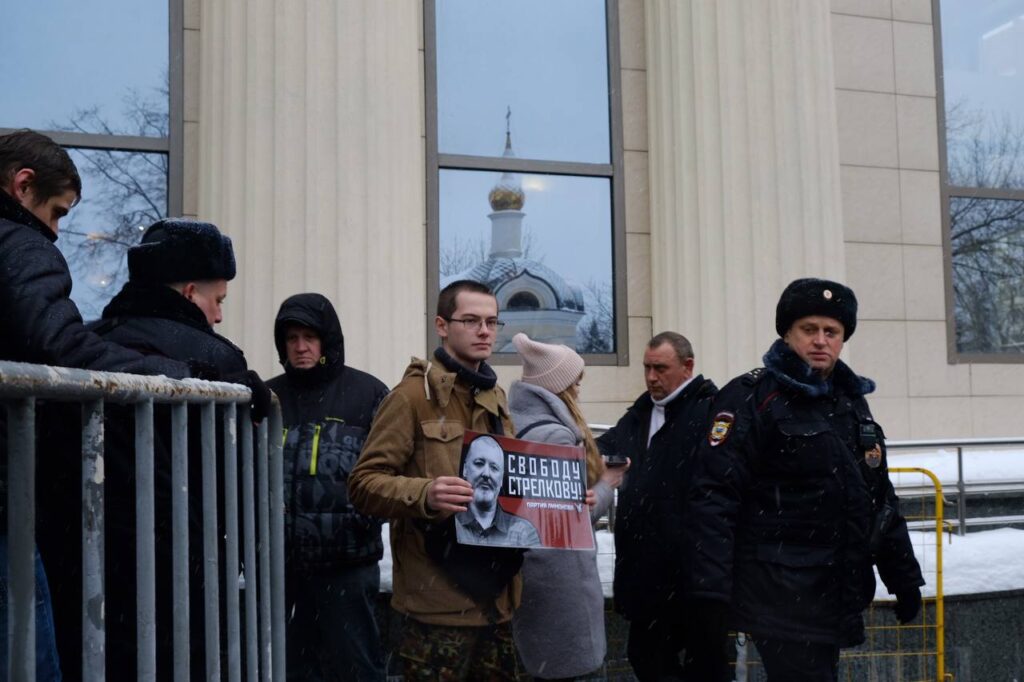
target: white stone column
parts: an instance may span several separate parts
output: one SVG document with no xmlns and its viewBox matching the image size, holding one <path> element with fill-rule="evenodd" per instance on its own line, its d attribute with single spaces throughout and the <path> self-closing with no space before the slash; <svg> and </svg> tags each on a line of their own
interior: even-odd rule
<svg viewBox="0 0 1024 682">
<path fill-rule="evenodd" d="M 410 354 L 422 352 L 425 335 L 425 228 L 421 3 L 416 0 L 356 0 L 212 0 L 201 4 L 199 217 L 215 222 L 233 239 L 240 273 L 229 289 L 222 332 L 243 346 L 252 366 L 265 373 L 279 369 L 272 339 L 273 318 L 281 301 L 291 294 L 307 291 L 322 292 L 336 304 L 346 336 L 346 360 L 394 384 Z"/>
<path fill-rule="evenodd" d="M 839 168 L 829 3 L 819 0 L 646 0 L 653 328 L 679 330 L 694 341 L 700 369 L 720 382 L 757 364 L 774 336 L 775 304 L 784 285 L 799 276 L 824 276 L 841 280 L 845 272 L 839 184 Z"/>
</svg>

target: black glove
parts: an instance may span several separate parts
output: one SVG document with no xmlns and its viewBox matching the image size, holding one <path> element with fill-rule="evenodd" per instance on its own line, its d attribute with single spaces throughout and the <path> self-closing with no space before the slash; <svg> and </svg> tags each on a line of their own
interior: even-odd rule
<svg viewBox="0 0 1024 682">
<path fill-rule="evenodd" d="M 254 370 L 247 371 L 223 377 L 223 381 L 245 385 L 251 390 L 250 413 L 252 421 L 258 424 L 268 415 L 271 404 L 271 391 Z"/>
<path fill-rule="evenodd" d="M 905 624 L 915 619 L 919 613 L 922 603 L 922 599 L 920 589 L 916 587 L 897 591 L 896 594 L 897 601 L 894 609 L 896 617 L 900 624 Z"/>
</svg>

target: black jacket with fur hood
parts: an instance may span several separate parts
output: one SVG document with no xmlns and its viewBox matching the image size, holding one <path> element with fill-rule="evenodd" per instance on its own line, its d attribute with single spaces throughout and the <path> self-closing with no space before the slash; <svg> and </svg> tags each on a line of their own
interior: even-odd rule
<svg viewBox="0 0 1024 682">
<path fill-rule="evenodd" d="M 289 572 L 308 573 L 326 572 L 347 566 L 376 562 L 382 557 L 381 520 L 361 514 L 351 504 L 348 493 L 348 477 L 358 458 L 379 404 L 387 393 L 387 386 L 368 373 L 346 366 L 344 362 L 344 341 L 339 319 L 330 301 L 320 294 L 309 293 L 292 296 L 284 301 L 275 320 L 275 341 L 285 373 L 266 382 L 280 398 L 285 429 L 284 466 L 287 565 Z M 294 368 L 288 363 L 285 336 L 290 325 L 301 325 L 316 330 L 321 342 L 321 361 L 311 369 Z"/>
</svg>

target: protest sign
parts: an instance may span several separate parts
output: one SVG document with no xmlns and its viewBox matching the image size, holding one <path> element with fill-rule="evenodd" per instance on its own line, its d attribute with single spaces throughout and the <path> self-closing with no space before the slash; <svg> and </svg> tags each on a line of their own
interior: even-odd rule
<svg viewBox="0 0 1024 682">
<path fill-rule="evenodd" d="M 588 506 L 585 502 L 586 490 L 586 457 L 583 447 L 554 445 L 467 431 L 464 438 L 461 474 L 474 487 L 474 498 L 467 511 L 456 514 L 456 529 L 459 542 L 465 544 L 516 547 L 540 547 L 581 550 L 595 548 Z"/>
</svg>

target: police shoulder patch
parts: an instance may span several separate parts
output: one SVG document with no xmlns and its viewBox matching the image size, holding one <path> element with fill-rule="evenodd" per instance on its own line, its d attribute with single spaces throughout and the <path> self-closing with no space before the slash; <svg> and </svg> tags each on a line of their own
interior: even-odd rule
<svg viewBox="0 0 1024 682">
<path fill-rule="evenodd" d="M 731 412 L 723 411 L 718 413 L 714 416 L 708 436 L 708 441 L 711 447 L 716 447 L 725 442 L 728 437 L 735 422 L 735 415 Z"/>
</svg>

